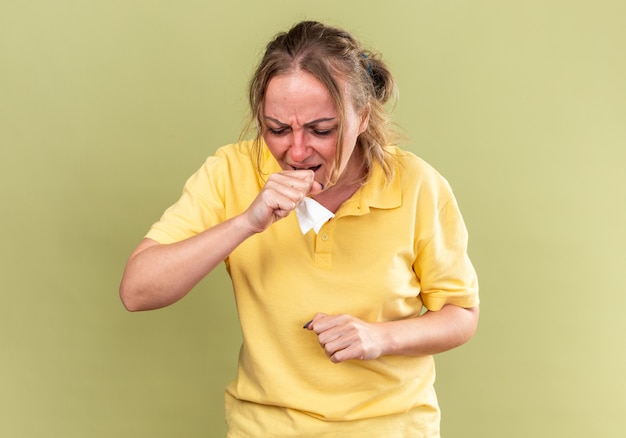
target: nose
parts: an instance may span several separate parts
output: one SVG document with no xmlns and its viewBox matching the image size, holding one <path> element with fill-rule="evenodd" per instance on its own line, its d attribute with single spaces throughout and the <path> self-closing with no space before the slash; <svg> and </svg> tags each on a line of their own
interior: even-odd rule
<svg viewBox="0 0 626 438">
<path fill-rule="evenodd" d="M 290 153 L 292 161 L 295 163 L 301 162 L 306 160 L 310 154 L 310 148 L 307 146 L 305 132 L 302 130 L 294 130 L 292 137 L 292 143 L 290 149 Z"/>
</svg>

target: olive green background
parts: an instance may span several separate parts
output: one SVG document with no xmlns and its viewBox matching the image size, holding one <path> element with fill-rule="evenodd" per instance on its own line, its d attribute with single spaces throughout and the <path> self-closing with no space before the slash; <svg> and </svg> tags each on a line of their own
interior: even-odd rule
<svg viewBox="0 0 626 438">
<path fill-rule="evenodd" d="M 396 75 L 401 92 L 394 117 L 412 141 L 406 146 L 432 163 L 453 185 L 470 231 L 470 250 L 481 279 L 482 316 L 478 334 L 467 346 L 438 356 L 438 390 L 443 413 L 444 438 L 503 437 L 622 437 L 626 428 L 625 294 L 623 277 L 626 266 L 626 3 L 621 0 L 575 1 L 295 1 L 1 0 L 0 5 L 0 178 L 2 209 L 0 217 L 0 437 L 224 437 L 223 388 L 234 376 L 240 335 L 228 279 L 221 267 L 176 306 L 154 312 L 129 314 L 122 307 L 116 292 L 126 257 L 165 208 L 176 199 L 185 180 L 217 146 L 236 140 L 246 115 L 246 83 L 269 37 L 303 18 L 316 19 L 345 27 L 383 55 Z"/>
</svg>

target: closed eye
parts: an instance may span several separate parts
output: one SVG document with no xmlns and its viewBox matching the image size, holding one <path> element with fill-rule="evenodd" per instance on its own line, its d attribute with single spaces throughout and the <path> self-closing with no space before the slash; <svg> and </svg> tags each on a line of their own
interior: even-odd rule
<svg viewBox="0 0 626 438">
<path fill-rule="evenodd" d="M 282 135 L 286 133 L 289 129 L 290 128 L 284 127 L 286 128 L 282 128 L 274 129 L 276 128 L 267 127 L 268 132 L 273 135 Z"/>
<path fill-rule="evenodd" d="M 331 135 L 334 129 L 321 130 L 319 129 L 313 129 L 313 133 L 318 136 L 326 136 Z"/>
</svg>

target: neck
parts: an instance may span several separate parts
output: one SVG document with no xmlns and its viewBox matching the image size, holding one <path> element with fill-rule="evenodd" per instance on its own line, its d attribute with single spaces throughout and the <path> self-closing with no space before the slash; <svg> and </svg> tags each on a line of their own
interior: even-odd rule
<svg viewBox="0 0 626 438">
<path fill-rule="evenodd" d="M 337 211 L 339 207 L 359 189 L 363 183 L 363 179 L 366 174 L 366 170 L 359 153 L 355 150 L 350 159 L 346 167 L 335 184 L 313 197 L 318 202 L 333 213 Z"/>
</svg>

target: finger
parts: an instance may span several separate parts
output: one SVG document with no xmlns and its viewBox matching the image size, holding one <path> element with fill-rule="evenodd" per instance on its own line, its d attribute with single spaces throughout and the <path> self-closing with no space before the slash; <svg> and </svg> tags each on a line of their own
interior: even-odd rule
<svg viewBox="0 0 626 438">
<path fill-rule="evenodd" d="M 331 329 L 318 334 L 318 340 L 321 346 L 331 353 L 347 346 L 346 339 L 341 330 Z"/>
<path fill-rule="evenodd" d="M 326 355 L 335 363 L 353 359 L 361 359 L 366 358 L 362 344 L 350 342 L 342 337 L 338 339 L 328 343 L 323 347 Z"/>
<path fill-rule="evenodd" d="M 305 169 L 301 169 L 297 170 L 286 170 L 279 173 L 310 183 L 313 183 L 315 173 L 311 170 Z"/>
<path fill-rule="evenodd" d="M 331 357 L 338 352 L 350 347 L 354 344 L 359 342 L 358 337 L 353 336 L 350 332 L 346 332 L 342 326 L 334 327 L 319 334 L 318 335 L 318 341 L 328 357 Z"/>
<path fill-rule="evenodd" d="M 337 339 L 332 341 L 324 343 L 320 341 L 320 344 L 324 350 L 326 355 L 329 357 L 331 357 L 338 352 L 350 346 L 340 339 Z"/>
<path fill-rule="evenodd" d="M 353 318 L 348 315 L 344 314 L 334 315 L 330 315 L 321 313 L 317 313 L 313 320 L 313 324 L 314 330 L 318 335 L 334 328 L 343 326 L 348 323 Z"/>
<path fill-rule="evenodd" d="M 310 188 L 310 184 L 307 182 L 300 179 L 280 174 L 274 174 L 269 177 L 264 189 L 264 190 L 281 196 L 288 199 L 297 205 L 304 199 Z"/>
<path fill-rule="evenodd" d="M 277 189 L 275 183 L 268 182 L 260 195 L 260 197 L 263 203 L 268 209 L 276 212 L 280 211 L 284 211 L 288 214 L 292 210 L 293 210 L 300 201 L 296 193 L 296 195 L 291 194 L 283 189 Z"/>
<path fill-rule="evenodd" d="M 314 172 L 310 170 L 288 170 L 275 174 L 278 182 L 284 185 L 298 190 L 305 194 L 321 192 L 322 185 L 314 180 Z"/>
<path fill-rule="evenodd" d="M 314 315 L 313 319 L 309 321 L 305 324 L 304 328 L 314 331 L 316 331 L 315 326 L 319 321 L 329 316 L 329 315 L 319 312 Z M 320 334 L 318 333 L 316 332 L 316 334 Z"/>
<path fill-rule="evenodd" d="M 335 351 L 333 354 L 329 356 L 330 360 L 334 363 L 338 363 L 343 362 L 349 360 L 362 360 L 366 359 L 366 355 L 363 349 L 358 348 L 354 348 L 354 346 L 349 346 L 349 347 Z"/>
<path fill-rule="evenodd" d="M 323 184 L 319 182 L 314 180 L 311 185 L 308 195 L 315 195 L 320 193 L 324 190 L 324 186 Z"/>
</svg>

